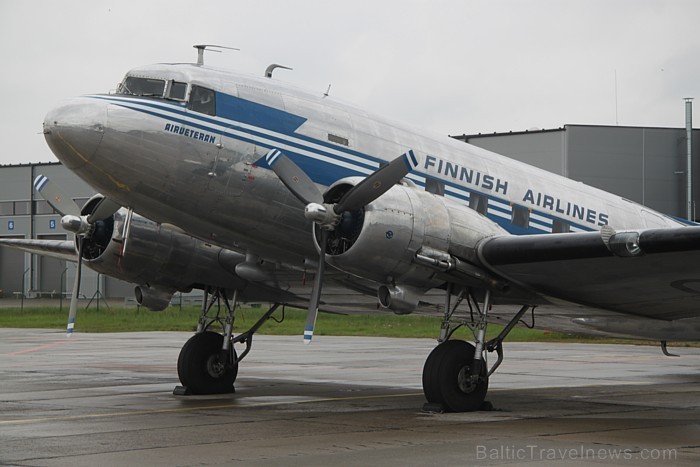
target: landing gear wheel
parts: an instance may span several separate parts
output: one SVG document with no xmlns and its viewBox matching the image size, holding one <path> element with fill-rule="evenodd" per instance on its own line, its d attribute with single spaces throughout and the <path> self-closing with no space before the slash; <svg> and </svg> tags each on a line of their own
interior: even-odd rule
<svg viewBox="0 0 700 467">
<path fill-rule="evenodd" d="M 199 395 L 229 393 L 233 391 L 233 384 L 238 374 L 238 363 L 231 364 L 235 357 L 233 349 L 227 359 L 222 358 L 223 335 L 213 332 L 203 332 L 194 335 L 184 345 L 179 355 L 177 368 L 179 377 L 182 385 L 188 388 L 191 393 Z"/>
<path fill-rule="evenodd" d="M 480 376 L 476 382 L 470 380 L 470 372 L 475 350 L 473 346 L 465 341 L 449 340 L 437 346 L 427 358 L 423 372 L 423 385 L 424 393 L 428 402 L 441 404 L 446 411 L 455 412 L 463 412 L 479 410 L 483 404 L 488 388 L 488 380 L 486 376 L 486 368 L 482 365 Z"/>
<path fill-rule="evenodd" d="M 440 391 L 439 382 L 437 378 L 437 373 L 440 367 L 439 363 L 443 358 L 446 350 L 448 350 L 452 345 L 445 345 L 445 344 L 456 341 L 448 341 L 435 347 L 426 360 L 423 371 L 422 380 L 424 395 L 429 403 L 442 404 L 442 399 L 440 395 Z"/>
</svg>

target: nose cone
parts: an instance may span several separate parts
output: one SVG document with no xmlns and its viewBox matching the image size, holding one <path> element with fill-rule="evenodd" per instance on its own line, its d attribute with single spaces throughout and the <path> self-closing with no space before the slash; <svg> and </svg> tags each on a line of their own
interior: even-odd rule
<svg viewBox="0 0 700 467">
<path fill-rule="evenodd" d="M 47 142 L 51 150 L 64 165 L 71 169 L 81 166 L 91 159 L 96 153 L 104 134 L 104 128 L 107 118 L 107 105 L 98 98 L 80 97 L 66 102 L 48 112 L 44 120 L 43 131 Z"/>
</svg>

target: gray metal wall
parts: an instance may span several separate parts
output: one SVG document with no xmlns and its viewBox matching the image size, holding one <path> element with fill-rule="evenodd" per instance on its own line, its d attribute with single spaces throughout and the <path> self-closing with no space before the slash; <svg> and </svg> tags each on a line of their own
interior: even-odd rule
<svg viewBox="0 0 700 467">
<path fill-rule="evenodd" d="M 0 166 L 0 238 L 29 238 L 59 240 L 71 239 L 60 226 L 61 215 L 53 212 L 33 189 L 32 180 L 39 174 L 46 175 L 69 196 L 77 201 L 79 205 L 94 194 L 94 190 L 59 163 L 16 165 L 14 166 Z M 76 269 L 75 264 L 36 255 L 32 255 L 5 247 L 0 247 L 0 287 L 5 297 L 13 297 L 15 292 L 24 292 L 27 297 L 37 293 L 66 292 L 71 291 Z M 133 285 L 111 278 L 98 278 L 96 273 L 85 268 L 81 294 L 90 297 L 94 295 L 99 284 L 101 292 L 109 291 L 109 298 L 133 296 Z M 15 203 L 18 209 L 10 213 L 6 212 L 9 201 Z"/>
<path fill-rule="evenodd" d="M 619 195 L 669 215 L 685 218 L 686 212 L 686 138 L 685 129 L 576 125 L 566 125 L 563 129 L 518 133 L 503 133 L 492 135 L 464 135 L 458 138 L 475 145 L 568 177 Z M 700 130 L 693 130 L 693 149 L 694 187 L 700 183 Z M 700 198 L 700 190 L 695 188 L 693 197 L 696 204 Z"/>
<path fill-rule="evenodd" d="M 0 288 L 3 292 L 3 297 L 13 297 L 13 292 L 18 292 L 22 290 L 25 255 L 21 251 L 8 248 L 4 248 L 0 247 Z"/>
<path fill-rule="evenodd" d="M 542 169 L 561 175 L 566 175 L 564 151 L 566 133 L 561 130 L 547 130 L 543 131 L 472 136 L 467 138 L 469 143 L 503 155 L 507 155 L 518 160 Z M 465 139 L 462 137 L 455 137 L 459 139 Z"/>
</svg>

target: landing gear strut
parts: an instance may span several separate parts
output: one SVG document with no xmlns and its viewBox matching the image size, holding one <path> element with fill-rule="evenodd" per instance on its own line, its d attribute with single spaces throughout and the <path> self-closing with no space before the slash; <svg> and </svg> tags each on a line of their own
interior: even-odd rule
<svg viewBox="0 0 700 467">
<path fill-rule="evenodd" d="M 272 315 L 281 304 L 276 303 L 248 330 L 236 336 L 232 335 L 239 291 L 234 291 L 231 305 L 224 289 L 216 288 L 211 290 L 205 290 L 197 331 L 184 345 L 179 355 L 177 369 L 182 386 L 176 387 L 174 394 L 179 395 L 198 394 L 196 395 L 229 393 L 234 391 L 233 385 L 237 377 L 239 363 L 250 351 L 254 334 Z M 245 349 L 239 356 L 234 349 L 236 342 L 245 344 Z M 216 322 L 224 329 L 222 334 L 208 330 Z M 225 305 L 226 317 L 221 316 L 221 302 Z"/>
<path fill-rule="evenodd" d="M 485 337 L 488 316 L 491 306 L 491 292 L 487 289 L 481 309 L 470 292 L 463 290 L 460 294 L 454 307 L 450 304 L 452 289 L 449 285 L 446 295 L 446 307 L 439 340 L 440 344 L 430 353 L 424 365 L 422 381 L 424 393 L 427 400 L 423 410 L 433 412 L 463 412 L 490 409 L 492 404 L 485 402 L 488 386 L 488 379 L 503 361 L 503 351 L 502 342 L 528 309 L 529 305 L 524 305 L 496 338 L 486 342 Z M 466 293 L 470 294 L 467 297 L 471 312 L 471 320 L 454 325 L 453 316 Z M 471 330 L 474 337 L 474 345 L 461 340 L 449 340 L 453 333 L 462 326 L 466 326 Z M 484 351 L 497 351 L 498 360 L 488 372 Z M 478 315 L 473 314 L 472 301 Z"/>
</svg>

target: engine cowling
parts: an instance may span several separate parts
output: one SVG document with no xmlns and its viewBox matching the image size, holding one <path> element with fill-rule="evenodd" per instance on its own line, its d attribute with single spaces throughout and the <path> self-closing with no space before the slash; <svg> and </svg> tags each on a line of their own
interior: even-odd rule
<svg viewBox="0 0 700 467">
<path fill-rule="evenodd" d="M 384 284 L 379 291 L 380 303 L 400 313 L 410 312 L 425 291 L 442 283 L 436 278 L 435 269 L 415 262 L 416 254 L 438 260 L 448 260 L 453 256 L 466 260 L 475 259 L 474 251 L 478 242 L 485 237 L 505 233 L 499 226 L 474 210 L 445 198 L 425 191 L 410 182 L 405 181 L 393 187 L 382 196 L 358 211 L 343 213 L 336 229 L 331 232 L 326 253 L 328 263 L 345 272 Z M 346 179 L 338 182 L 326 192 L 326 202 L 336 202 L 353 184 L 354 180 Z M 320 233 L 317 227 L 316 234 L 317 247 Z"/>
<path fill-rule="evenodd" d="M 175 291 L 189 292 L 194 288 L 210 286 L 226 288 L 243 288 L 248 282 L 235 273 L 236 266 L 246 260 L 245 255 L 204 242 L 188 235 L 174 226 L 156 223 L 136 214 L 131 215 L 130 226 L 126 228 L 128 214 L 125 209 L 121 209 L 110 217 L 97 221 L 91 234 L 84 240 L 84 263 L 97 272 L 139 285 L 135 291 L 138 302 L 153 310 L 163 309 Z M 83 213 L 92 211 L 93 204 L 101 199 L 98 195 L 87 202 L 83 209 Z"/>
</svg>

